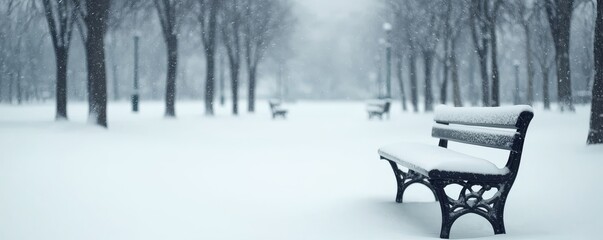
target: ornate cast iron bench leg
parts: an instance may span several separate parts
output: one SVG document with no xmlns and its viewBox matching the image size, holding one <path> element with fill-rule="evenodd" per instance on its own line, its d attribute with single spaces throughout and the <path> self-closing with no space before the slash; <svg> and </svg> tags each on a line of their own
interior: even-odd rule
<svg viewBox="0 0 603 240">
<path fill-rule="evenodd" d="M 423 175 L 419 174 L 414 171 L 409 169 L 407 173 L 399 169 L 396 163 L 388 160 L 393 170 L 394 174 L 396 178 L 397 186 L 396 202 L 402 203 L 403 199 L 403 194 L 407 187 L 415 183 L 421 184 L 427 187 L 431 190 L 434 195 L 436 201 L 438 201 L 438 197 L 433 187 L 429 181 Z"/>
<path fill-rule="evenodd" d="M 439 201 L 442 213 L 442 222 L 440 238 L 449 238 L 450 231 L 453 224 L 457 219 L 466 214 L 470 213 L 474 213 L 483 217 L 491 223 L 495 234 L 504 234 L 505 230 L 503 217 L 505 201 L 512 184 L 512 181 L 500 183 L 480 183 L 468 181 L 454 180 L 435 180 L 431 179 L 429 180 L 434 188 Z M 444 188 L 452 184 L 457 184 L 463 187 L 457 200 L 453 199 L 446 195 Z M 492 197 L 485 199 L 483 194 L 491 190 L 498 191 Z"/>
</svg>

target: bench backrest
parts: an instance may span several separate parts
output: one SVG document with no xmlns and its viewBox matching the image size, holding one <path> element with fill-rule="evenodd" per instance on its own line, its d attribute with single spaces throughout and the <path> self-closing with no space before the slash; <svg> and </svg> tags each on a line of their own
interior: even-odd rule
<svg viewBox="0 0 603 240">
<path fill-rule="evenodd" d="M 391 104 L 391 101 L 387 101 L 384 103 L 383 112 L 385 113 L 389 113 L 390 108 Z"/>
<path fill-rule="evenodd" d="M 269 100 L 268 102 L 271 109 L 272 110 L 276 107 L 280 106 L 281 104 L 281 103 L 277 101 Z"/>
<path fill-rule="evenodd" d="M 435 123 L 432 129 L 432 136 L 440 139 L 440 147 L 447 147 L 448 141 L 452 141 L 481 146 L 502 149 L 511 151 L 507 165 L 512 171 L 516 171 L 518 167 L 526 132 L 529 124 L 534 115 L 531 107 L 526 105 L 516 105 L 518 106 L 498 107 L 460 107 L 438 106 L 436 109 L 434 119 Z"/>
</svg>

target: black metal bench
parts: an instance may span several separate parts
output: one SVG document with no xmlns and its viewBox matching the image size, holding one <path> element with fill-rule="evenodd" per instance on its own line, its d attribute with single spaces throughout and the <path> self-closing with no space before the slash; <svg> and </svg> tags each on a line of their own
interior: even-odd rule
<svg viewBox="0 0 603 240">
<path fill-rule="evenodd" d="M 288 110 L 282 107 L 282 106 L 281 102 L 280 102 L 272 100 L 269 101 L 269 105 L 271 112 L 272 117 L 274 120 L 277 116 L 281 116 L 282 118 L 286 118 L 286 117 Z"/>
<path fill-rule="evenodd" d="M 388 118 L 389 118 L 390 107 L 391 105 L 391 101 L 382 99 L 378 99 L 380 100 L 372 100 L 367 103 L 367 110 L 369 119 L 371 119 L 374 117 L 379 117 L 379 119 L 383 119 L 383 115 L 387 114 Z"/>
<path fill-rule="evenodd" d="M 431 189 L 440 205 L 442 214 L 441 238 L 448 238 L 453 224 L 459 217 L 469 213 L 474 213 L 483 217 L 491 223 L 495 234 L 505 234 L 505 228 L 503 218 L 506 199 L 517 175 L 527 129 L 533 115 L 531 107 L 525 106 L 466 108 L 458 108 L 443 106 L 439 106 L 436 110 L 434 118 L 435 123 L 432 129 L 432 136 L 439 139 L 439 146 L 420 144 L 404 143 L 383 147 L 379 149 L 380 158 L 389 162 L 394 172 L 397 183 L 397 193 L 395 201 L 401 204 L 405 189 L 410 185 L 416 183 L 422 184 Z M 492 148 L 508 150 L 509 154 L 505 167 L 501 169 L 490 161 L 461 153 L 448 149 L 448 141 L 452 141 Z M 453 197 L 446 194 L 445 187 L 456 184 L 462 187 L 461 192 Z M 400 170 L 399 166 L 404 167 L 407 171 Z"/>
</svg>

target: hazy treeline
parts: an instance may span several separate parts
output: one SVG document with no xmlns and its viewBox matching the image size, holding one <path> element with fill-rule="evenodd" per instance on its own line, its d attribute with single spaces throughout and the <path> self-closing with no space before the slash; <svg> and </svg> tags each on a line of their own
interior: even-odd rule
<svg viewBox="0 0 603 240">
<path fill-rule="evenodd" d="M 545 108 L 549 110 L 551 101 L 558 102 L 561 110 L 574 110 L 574 103 L 589 103 L 594 73 L 593 45 L 596 4 L 591 0 L 412 0 L 382 0 L 382 17 L 373 23 L 376 29 L 386 22 L 393 26 L 389 40 L 386 31 L 380 30 L 382 49 L 391 44 L 394 54 L 392 81 L 406 90 L 393 92 L 407 100 L 414 111 L 419 111 L 419 101 L 428 112 L 435 103 L 451 103 L 457 106 L 465 104 L 489 106 L 497 106 L 504 102 L 532 104 L 537 101 L 543 103 Z M 383 60 L 376 63 L 381 72 L 385 71 Z M 383 73 L 379 83 L 384 84 Z"/>
<path fill-rule="evenodd" d="M 292 3 L 287 0 L 131 0 L 127 1 L 109 0 L 0 0 L 0 102 L 21 103 L 27 101 L 45 101 L 57 98 L 57 118 L 67 118 L 67 99 L 89 101 L 91 118 L 105 113 L 107 99 L 128 99 L 133 93 L 132 83 L 134 75 L 134 37 L 138 36 L 140 40 L 139 60 L 140 95 L 146 99 L 163 99 L 166 103 L 166 116 L 175 116 L 176 98 L 205 98 L 205 114 L 213 115 L 214 98 L 224 104 L 224 93 L 233 98 L 233 113 L 238 113 L 238 92 L 244 92 L 247 99 L 249 112 L 254 109 L 258 73 L 277 75 L 277 62 L 286 62 L 290 36 L 295 22 L 291 14 Z M 106 125 L 106 120 L 101 120 L 101 125 Z"/>
</svg>

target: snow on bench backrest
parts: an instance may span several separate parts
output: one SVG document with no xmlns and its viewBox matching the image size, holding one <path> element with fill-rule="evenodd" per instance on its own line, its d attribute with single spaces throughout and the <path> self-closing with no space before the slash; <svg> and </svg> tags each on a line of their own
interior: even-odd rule
<svg viewBox="0 0 603 240">
<path fill-rule="evenodd" d="M 517 129 L 518 119 L 522 112 L 533 112 L 532 108 L 527 105 L 522 105 L 499 107 L 453 107 L 442 105 L 436 107 L 434 121 L 444 123 L 491 127 L 504 128 L 513 128 Z"/>
<path fill-rule="evenodd" d="M 516 129 L 520 128 L 520 117 L 523 112 L 532 112 L 532 108 L 528 106 L 492 107 L 471 107 L 459 108 L 443 106 L 437 106 L 434 118 L 435 123 L 432 129 L 432 136 L 441 139 L 488 147 L 510 150 L 514 150 L 516 140 L 520 137 L 520 133 Z"/>
</svg>

